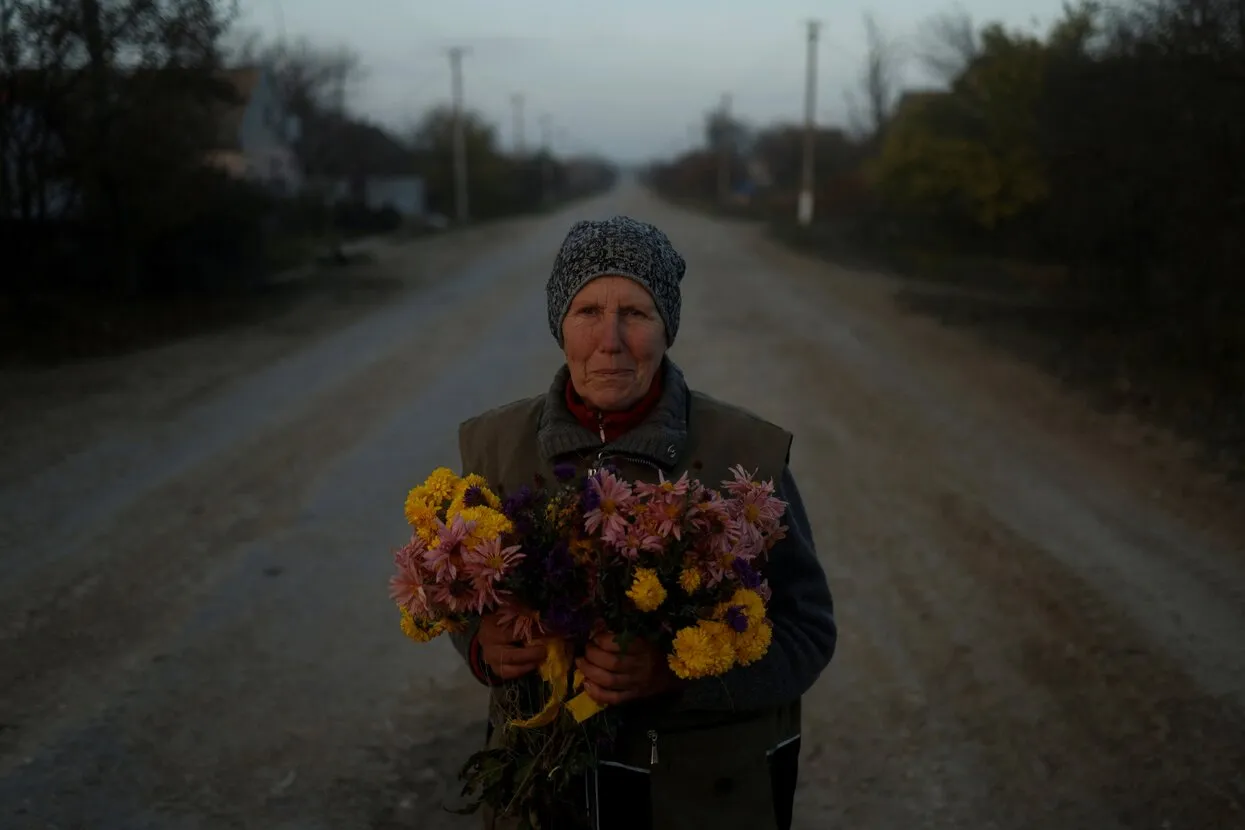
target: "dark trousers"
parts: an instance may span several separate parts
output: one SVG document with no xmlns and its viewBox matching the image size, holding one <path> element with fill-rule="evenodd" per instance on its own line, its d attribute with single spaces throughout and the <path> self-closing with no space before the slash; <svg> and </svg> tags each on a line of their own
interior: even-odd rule
<svg viewBox="0 0 1245 830">
<path fill-rule="evenodd" d="M 648 774 L 607 764 L 603 764 L 583 775 L 568 788 L 566 810 L 559 815 L 543 817 L 542 826 L 559 830 L 647 830 L 652 827 L 652 804 Z M 798 778 L 801 741 L 797 738 L 772 752 L 768 759 L 775 819 L 778 830 L 790 830 L 793 819 L 793 804 Z M 493 729 L 490 723 L 488 730 L 490 737 Z"/>
<path fill-rule="evenodd" d="M 645 830 L 652 827 L 652 805 L 648 774 L 610 765 L 601 765 L 586 775 L 584 789 L 589 822 L 581 826 L 590 830 Z M 797 784 L 801 743 L 798 738 L 774 751 L 768 758 L 775 819 L 778 830 L 790 830 L 793 818 L 793 802 Z"/>
</svg>

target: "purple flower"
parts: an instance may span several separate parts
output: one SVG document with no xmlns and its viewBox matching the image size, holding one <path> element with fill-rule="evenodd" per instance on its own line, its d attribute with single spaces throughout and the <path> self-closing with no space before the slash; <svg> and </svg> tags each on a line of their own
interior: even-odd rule
<svg viewBox="0 0 1245 830">
<path fill-rule="evenodd" d="M 502 512 L 509 518 L 513 520 L 519 512 L 529 505 L 532 497 L 532 491 L 526 484 L 519 489 L 517 493 L 507 496 L 503 502 L 502 507 Z"/>
<path fill-rule="evenodd" d="M 567 544 L 564 540 L 559 540 L 548 553 L 545 563 L 546 572 L 551 582 L 559 583 L 565 580 L 570 574 L 574 567 L 574 563 Z"/>
<path fill-rule="evenodd" d="M 514 534 L 522 539 L 531 536 L 535 531 L 535 527 L 530 516 L 526 513 L 520 513 L 517 515 L 510 517 L 514 528 Z"/>
<path fill-rule="evenodd" d="M 727 609 L 725 616 L 725 622 L 737 633 L 742 633 L 746 631 L 748 627 L 748 621 L 742 606 L 733 606 Z"/>
<path fill-rule="evenodd" d="M 575 464 L 568 462 L 562 462 L 555 465 L 553 469 L 554 475 L 559 482 L 567 482 L 575 476 L 577 471 Z"/>
<path fill-rule="evenodd" d="M 478 486 L 470 486 L 465 491 L 463 497 L 463 502 L 465 506 L 470 507 L 482 506 L 485 502 L 483 494 Z"/>
<path fill-rule="evenodd" d="M 757 589 L 761 584 L 761 576 L 752 566 L 749 562 L 743 559 L 737 558 L 732 562 L 732 567 L 741 584 L 745 587 L 751 589 Z"/>
<path fill-rule="evenodd" d="M 582 512 L 587 513 L 597 509 L 600 505 L 601 497 L 599 491 L 595 488 L 591 486 L 592 476 L 584 479 L 581 495 Z"/>
<path fill-rule="evenodd" d="M 548 608 L 545 614 L 545 620 L 548 625 L 555 630 L 569 635 L 575 626 L 575 612 L 566 602 L 555 600 Z"/>
</svg>

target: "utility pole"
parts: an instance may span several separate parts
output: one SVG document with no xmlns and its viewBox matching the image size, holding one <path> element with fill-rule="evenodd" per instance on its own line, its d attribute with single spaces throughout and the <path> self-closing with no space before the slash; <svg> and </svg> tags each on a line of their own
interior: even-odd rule
<svg viewBox="0 0 1245 830">
<path fill-rule="evenodd" d="M 552 118 L 550 114 L 544 113 L 539 118 L 541 130 L 542 150 L 542 203 L 548 204 L 552 197 L 552 151 L 553 129 Z"/>
<path fill-rule="evenodd" d="M 807 41 L 807 68 L 805 98 L 805 127 L 801 189 L 799 196 L 797 219 L 800 225 L 807 226 L 812 222 L 814 206 L 814 172 L 815 116 L 817 60 L 817 44 L 820 22 L 811 19 L 807 24 L 808 28 Z"/>
<path fill-rule="evenodd" d="M 337 168 L 336 175 L 341 176 L 345 184 L 345 193 L 336 196 L 352 201 L 358 196 L 357 187 L 366 187 L 354 174 L 355 170 L 347 162 L 348 154 L 345 147 L 347 141 L 345 99 L 346 70 L 344 66 L 339 66 L 334 69 L 333 86 L 333 106 L 335 117 L 333 123 L 333 141 L 327 157 L 332 168 Z M 344 244 L 345 231 L 343 227 L 344 221 L 339 218 L 334 236 L 332 256 L 337 263 L 345 264 L 347 260 Z M 362 196 L 366 201 L 366 192 Z"/>
<path fill-rule="evenodd" d="M 515 153 L 517 157 L 522 157 L 525 153 L 524 116 L 523 108 L 524 106 L 524 96 L 520 92 L 512 95 L 512 104 L 514 108 Z"/>
<path fill-rule="evenodd" d="M 466 151 L 461 60 L 466 51 L 463 47 L 452 47 L 449 51 L 452 75 L 453 121 L 453 157 L 457 220 L 461 223 L 467 222 L 469 214 L 468 205 L 468 187 Z"/>
<path fill-rule="evenodd" d="M 729 200 L 732 134 L 730 113 L 731 101 L 731 96 L 728 92 L 722 98 L 718 135 L 719 153 L 718 178 L 718 195 L 720 204 L 725 205 Z"/>
</svg>

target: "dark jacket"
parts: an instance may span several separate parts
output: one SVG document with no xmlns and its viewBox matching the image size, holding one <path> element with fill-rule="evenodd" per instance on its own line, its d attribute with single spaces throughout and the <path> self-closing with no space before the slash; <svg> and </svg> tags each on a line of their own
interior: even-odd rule
<svg viewBox="0 0 1245 830">
<path fill-rule="evenodd" d="M 659 469 L 673 479 L 688 470 L 711 487 L 728 477 L 728 467 L 739 464 L 776 483 L 776 495 L 788 503 L 787 536 L 772 549 L 765 571 L 773 593 L 768 612 L 774 624 L 772 645 L 765 657 L 752 665 L 687 684 L 676 699 L 631 704 L 613 756 L 602 763 L 588 789 L 604 827 L 624 809 L 649 814 L 625 819 L 627 828 L 710 826 L 718 829 L 782 827 L 789 824 L 799 745 L 800 699 L 832 659 L 837 637 L 831 594 L 814 546 L 808 519 L 788 463 L 792 434 L 742 409 L 689 390 L 679 368 L 666 359 L 663 396 L 644 422 L 608 445 L 597 434 L 583 427 L 566 408 L 564 393 L 569 371 L 563 366 L 547 394 L 509 404 L 466 421 L 459 429 L 463 472 L 475 472 L 513 492 L 539 473 L 552 482 L 554 463 L 572 461 L 585 470 L 610 460 L 625 478 L 656 480 Z M 464 657 L 471 655 L 471 630 L 453 637 Z"/>
</svg>

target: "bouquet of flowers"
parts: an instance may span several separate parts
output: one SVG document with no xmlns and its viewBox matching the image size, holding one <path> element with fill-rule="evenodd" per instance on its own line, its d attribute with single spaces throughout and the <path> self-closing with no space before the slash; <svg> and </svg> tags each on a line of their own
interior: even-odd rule
<svg viewBox="0 0 1245 830">
<path fill-rule="evenodd" d="M 552 485 L 539 478 L 515 493 L 498 495 L 482 477 L 439 468 L 407 495 L 405 513 L 412 530 L 410 541 L 395 553 L 389 594 L 400 610 L 402 631 L 418 643 L 467 626 L 472 615 L 496 612 L 518 641 L 545 640 L 548 651 L 539 673 L 545 689 L 534 706 L 520 694 L 503 695 L 506 717 L 499 745 L 474 753 L 461 771 L 470 812 L 483 804 L 531 823 L 557 803 L 563 788 L 594 762 L 617 728 L 609 710 L 589 698 L 573 661 L 596 632 L 609 631 L 624 650 L 637 637 L 661 649 L 675 675 L 686 680 L 714 676 L 759 660 L 769 648 L 772 628 L 765 608 L 771 594 L 759 568 L 772 547 L 785 536 L 785 503 L 775 497 L 773 482 L 757 482 L 739 465 L 717 491 L 688 476 L 654 483 L 625 481 L 610 466 L 579 477 L 573 465 L 558 465 Z"/>
</svg>

